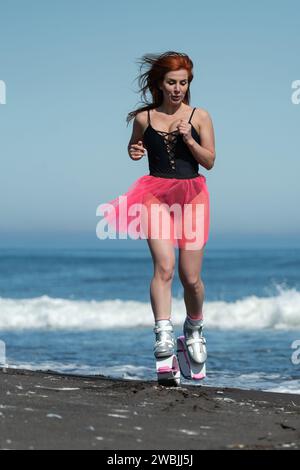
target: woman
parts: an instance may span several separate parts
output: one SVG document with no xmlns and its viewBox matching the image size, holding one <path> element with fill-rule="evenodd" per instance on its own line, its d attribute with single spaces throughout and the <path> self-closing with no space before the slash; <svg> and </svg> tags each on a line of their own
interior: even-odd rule
<svg viewBox="0 0 300 470">
<path fill-rule="evenodd" d="M 147 150 L 149 165 L 149 175 L 145 175 L 137 179 L 123 196 L 122 201 L 116 199 L 110 202 L 114 209 L 104 218 L 118 230 L 133 234 L 132 229 L 127 217 L 135 204 L 141 204 L 143 208 L 139 213 L 138 221 L 147 241 L 152 256 L 154 267 L 154 274 L 150 287 L 150 298 L 155 321 L 154 331 L 156 338 L 154 354 L 157 359 L 175 354 L 175 341 L 171 316 L 171 287 L 175 266 L 175 247 L 179 248 L 179 277 L 184 288 L 184 300 L 186 308 L 186 317 L 183 330 L 190 357 L 197 363 L 205 362 L 206 355 L 205 341 L 202 336 L 203 316 L 204 285 L 200 277 L 204 248 L 208 239 L 209 221 L 209 197 L 205 177 L 198 173 L 199 164 L 208 170 L 213 167 L 215 159 L 215 149 L 213 125 L 209 113 L 203 109 L 190 107 L 190 84 L 193 78 L 193 62 L 186 54 L 170 51 L 163 54 L 143 56 L 141 65 L 150 64 L 149 69 L 139 77 L 139 84 L 144 98 L 149 89 L 153 102 L 128 114 L 127 122 L 134 118 L 132 135 L 128 147 L 128 152 L 131 159 L 140 160 Z M 169 236 L 162 235 L 161 218 L 169 222 Z M 170 208 L 174 205 L 181 210 L 174 213 Z M 122 217 L 126 201 L 126 218 Z M 154 207 L 159 208 L 160 212 L 151 211 Z M 192 234 L 196 240 L 191 242 Z"/>
</svg>

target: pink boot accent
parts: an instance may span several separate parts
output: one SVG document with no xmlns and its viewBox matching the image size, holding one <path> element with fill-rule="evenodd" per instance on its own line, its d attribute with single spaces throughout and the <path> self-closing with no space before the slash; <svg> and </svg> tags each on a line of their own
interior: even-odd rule
<svg viewBox="0 0 300 470">
<path fill-rule="evenodd" d="M 191 320 L 203 320 L 203 314 L 201 311 L 199 314 L 198 312 L 195 316 L 191 317 L 193 316 L 187 314 L 186 316 Z"/>
</svg>

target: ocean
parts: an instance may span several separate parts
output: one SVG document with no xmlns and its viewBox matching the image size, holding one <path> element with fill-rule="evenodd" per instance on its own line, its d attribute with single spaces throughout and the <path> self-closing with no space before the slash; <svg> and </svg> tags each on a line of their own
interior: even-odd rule
<svg viewBox="0 0 300 470">
<path fill-rule="evenodd" d="M 148 248 L 57 248 L 1 248 L 0 253 L 0 363 L 6 367 L 57 371 L 65 373 L 89 375 L 100 374 L 111 377 L 144 380 L 156 380 L 153 352 L 154 335 L 152 329 L 154 324 L 149 295 L 149 287 L 153 272 L 153 264 Z M 275 249 L 271 248 L 211 248 L 207 246 L 203 262 L 202 277 L 205 286 L 204 319 L 208 353 L 207 374 L 204 385 L 294 393 L 300 393 L 300 248 Z M 172 291 L 172 318 L 177 335 L 181 335 L 185 311 L 182 287 L 176 271 Z"/>
</svg>

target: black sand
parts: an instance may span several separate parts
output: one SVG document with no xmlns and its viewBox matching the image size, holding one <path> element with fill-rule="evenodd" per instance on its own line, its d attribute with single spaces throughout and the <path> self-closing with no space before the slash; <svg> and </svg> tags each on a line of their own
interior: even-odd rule
<svg viewBox="0 0 300 470">
<path fill-rule="evenodd" d="M 63 375 L 50 372 L 35 372 L 11 369 L 0 369 L 0 449 L 87 449 L 132 450 L 148 449 L 155 450 L 238 449 L 300 449 L 300 395 L 233 389 L 189 386 L 170 388 L 159 386 L 154 382 L 144 382 L 109 379 L 101 376 L 92 377 Z"/>
</svg>

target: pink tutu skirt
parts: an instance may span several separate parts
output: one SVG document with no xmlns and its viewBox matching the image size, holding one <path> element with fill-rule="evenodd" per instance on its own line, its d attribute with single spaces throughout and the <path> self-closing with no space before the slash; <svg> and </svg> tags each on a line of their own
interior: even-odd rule
<svg viewBox="0 0 300 470">
<path fill-rule="evenodd" d="M 128 189 L 126 193 L 103 205 L 105 209 L 103 215 L 105 221 L 113 232 L 126 235 L 119 238 L 148 239 L 154 239 L 165 240 L 172 243 L 174 247 L 193 250 L 200 249 L 205 245 L 208 239 L 209 227 L 209 194 L 206 184 L 206 179 L 202 174 L 194 178 L 186 179 L 166 178 L 149 175 L 143 175 L 134 182 Z"/>
</svg>

